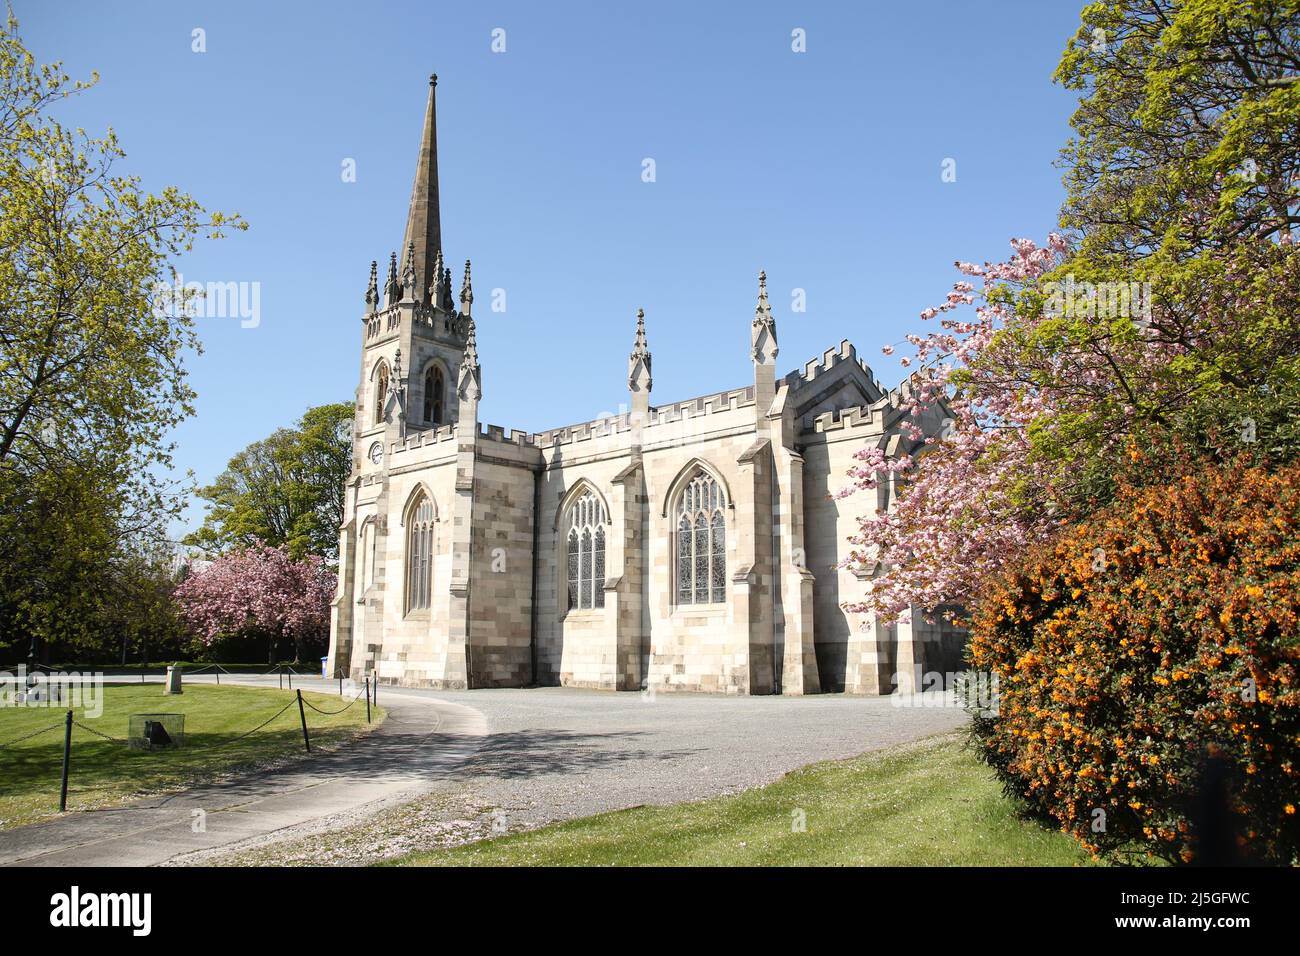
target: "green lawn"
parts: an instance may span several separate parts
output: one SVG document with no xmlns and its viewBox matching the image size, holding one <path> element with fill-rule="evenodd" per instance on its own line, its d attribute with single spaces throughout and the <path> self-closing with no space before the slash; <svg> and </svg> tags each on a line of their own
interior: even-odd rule
<svg viewBox="0 0 1300 956">
<path fill-rule="evenodd" d="M 391 861 L 387 865 L 583 866 L 596 865 L 998 865 L 1067 866 L 1092 862 L 1070 837 L 1019 817 L 1015 807 L 958 735 L 942 735 L 905 747 L 847 760 L 815 764 L 789 774 L 770 785 L 736 795 L 667 807 L 643 807 L 614 812 L 448 849 L 413 854 Z M 806 831 L 795 832 L 795 812 L 806 813 Z"/>
<path fill-rule="evenodd" d="M 70 811 L 113 805 L 133 797 L 181 789 L 235 771 L 248 769 L 303 752 L 302 732 L 296 703 L 252 736 L 236 740 L 296 699 L 290 690 L 189 684 L 180 696 L 164 696 L 160 684 L 105 686 L 100 717 L 90 718 L 79 708 L 74 719 L 101 734 L 120 739 L 127 737 L 129 714 L 165 712 L 185 714 L 185 746 L 172 750 L 139 751 L 73 726 L 68 805 Z M 66 709 L 0 707 L 0 828 L 19 826 L 57 814 Z M 313 748 L 333 746 L 364 731 L 367 725 L 364 699 L 341 713 L 327 716 L 305 709 Z M 336 695 L 304 693 L 303 697 L 324 711 L 337 711 L 346 702 Z M 58 728 L 7 747 L 3 744 L 52 724 Z M 375 725 L 383 718 L 383 709 L 374 709 Z"/>
</svg>

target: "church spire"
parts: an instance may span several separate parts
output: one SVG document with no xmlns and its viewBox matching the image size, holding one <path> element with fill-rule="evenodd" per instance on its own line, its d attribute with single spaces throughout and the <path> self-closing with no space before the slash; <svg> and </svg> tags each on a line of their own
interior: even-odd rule
<svg viewBox="0 0 1300 956">
<path fill-rule="evenodd" d="M 418 158 L 402 248 L 414 247 L 415 288 L 422 303 L 427 303 L 428 290 L 434 281 L 434 263 L 441 248 L 440 215 L 437 152 L 435 96 L 437 77 L 434 73 L 429 80 L 429 91 Z"/>
</svg>

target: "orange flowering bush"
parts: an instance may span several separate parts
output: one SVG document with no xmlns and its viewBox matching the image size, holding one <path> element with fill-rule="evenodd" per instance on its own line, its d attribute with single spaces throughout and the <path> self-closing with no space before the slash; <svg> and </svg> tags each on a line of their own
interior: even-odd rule
<svg viewBox="0 0 1300 956">
<path fill-rule="evenodd" d="M 1275 863 L 1295 863 L 1300 856 L 1300 577 L 1300 466 L 1269 471 L 1218 465 L 1155 487 L 1121 489 L 1113 505 L 1036 549 L 987 591 L 972 619 L 970 666 L 999 678 L 997 717 L 976 719 L 975 731 L 984 756 L 1007 786 L 1097 854 L 1127 851 L 1138 845 L 1157 858 L 1185 862 L 1196 858 L 1195 809 L 1204 761 L 1215 756 L 1227 767 L 1235 837 L 1245 856 Z"/>
</svg>

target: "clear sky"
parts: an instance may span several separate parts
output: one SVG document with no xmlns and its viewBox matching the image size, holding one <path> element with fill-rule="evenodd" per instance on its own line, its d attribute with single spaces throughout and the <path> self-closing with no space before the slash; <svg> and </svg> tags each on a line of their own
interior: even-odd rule
<svg viewBox="0 0 1300 956">
<path fill-rule="evenodd" d="M 209 482 L 238 449 L 293 421 L 309 406 L 354 398 L 368 262 L 386 259 L 401 242 L 430 72 L 437 72 L 443 247 L 458 284 L 463 260 L 472 258 L 483 390 L 479 421 L 534 431 L 613 413 L 627 402 L 626 368 L 638 306 L 646 310 L 657 404 L 752 382 L 748 346 L 759 268 L 767 270 L 785 374 L 848 337 L 887 386 L 904 374 L 879 348 L 923 327 L 917 313 L 941 300 L 956 277 L 953 260 L 1004 259 L 1011 236 L 1043 237 L 1054 226 L 1063 191 L 1053 161 L 1066 136 L 1073 99 L 1049 78 L 1078 21 L 1081 0 L 699 3 L 131 2 L 12 0 L 25 40 L 41 60 L 62 59 L 73 77 L 100 72 L 98 88 L 60 107 L 59 118 L 97 134 L 112 125 L 128 155 L 122 166 L 154 190 L 175 183 L 212 209 L 240 212 L 251 229 L 201 247 L 181 265 L 185 280 L 260 283 L 260 324 L 248 329 L 236 318 L 198 320 L 205 353 L 188 361 L 199 413 L 176 431 L 178 466 Z M 490 311 L 493 289 L 505 289 L 505 313 Z M 806 31 L 806 53 L 791 50 L 795 29 Z M 805 291 L 807 311 L 792 311 L 796 288 Z M 203 29 L 207 52 L 193 52 L 195 28 Z M 955 160 L 955 182 L 943 181 L 944 160 Z M 642 181 L 646 158 L 655 162 L 655 182 Z M 356 182 L 343 181 L 347 159 L 355 160 Z M 505 52 L 491 49 L 497 29 L 504 30 Z"/>
</svg>

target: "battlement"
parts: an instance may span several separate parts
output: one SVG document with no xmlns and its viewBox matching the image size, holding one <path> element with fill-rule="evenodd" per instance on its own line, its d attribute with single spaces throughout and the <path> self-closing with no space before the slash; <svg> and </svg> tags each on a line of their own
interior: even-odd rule
<svg viewBox="0 0 1300 956">
<path fill-rule="evenodd" d="M 489 424 L 480 426 L 478 436 L 481 439 L 520 446 L 531 445 L 535 444 L 534 437 L 528 433 L 514 429 L 508 429 L 498 425 Z"/>
<path fill-rule="evenodd" d="M 792 387 L 814 381 L 819 375 L 823 375 L 844 362 L 855 362 L 867 375 L 879 392 L 884 394 L 885 390 L 876 379 L 872 370 L 863 360 L 858 357 L 854 346 L 846 339 L 839 344 L 838 349 L 827 350 L 820 360 L 814 359 L 807 362 L 802 370 L 791 371 L 783 380 Z"/>
<path fill-rule="evenodd" d="M 404 440 L 399 442 L 395 442 L 393 446 L 393 454 L 395 455 L 433 445 L 453 439 L 455 434 L 453 425 L 442 425 L 434 429 L 408 432 Z"/>
<path fill-rule="evenodd" d="M 877 434 L 884 431 L 884 411 L 887 403 L 881 402 L 871 406 L 854 406 L 803 418 L 802 432 L 824 433 L 848 429 L 866 428 Z"/>
<path fill-rule="evenodd" d="M 692 400 L 654 407 L 651 411 L 647 428 L 680 422 L 687 419 L 725 412 L 737 411 L 741 408 L 755 405 L 755 391 L 753 385 L 744 388 L 703 396 Z"/>
</svg>

